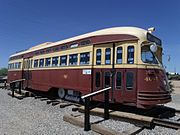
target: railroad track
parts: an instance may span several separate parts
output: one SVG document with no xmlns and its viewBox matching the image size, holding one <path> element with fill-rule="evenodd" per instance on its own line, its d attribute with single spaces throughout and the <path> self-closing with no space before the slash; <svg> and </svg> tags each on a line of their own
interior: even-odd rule
<svg viewBox="0 0 180 135">
<path fill-rule="evenodd" d="M 135 124 L 135 123 L 141 126 L 142 127 L 153 128 L 153 127 L 158 125 L 159 126 L 175 129 L 180 129 L 180 122 L 178 120 L 166 119 L 152 117 L 141 115 L 139 115 L 131 113 L 116 111 L 110 111 L 110 118 L 113 119 L 123 121 L 129 122 Z M 104 112 L 103 113 L 103 109 L 97 108 L 93 109 L 92 109 L 90 113 L 92 114 L 90 115 L 94 115 L 102 117 Z M 84 108 L 82 107 L 77 110 L 82 113 L 84 112 Z"/>
<path fill-rule="evenodd" d="M 153 120 L 153 124 L 165 127 L 170 128 L 176 129 L 180 129 L 180 123 L 176 121 L 173 121 L 168 119 L 164 119 L 154 118 Z"/>
</svg>

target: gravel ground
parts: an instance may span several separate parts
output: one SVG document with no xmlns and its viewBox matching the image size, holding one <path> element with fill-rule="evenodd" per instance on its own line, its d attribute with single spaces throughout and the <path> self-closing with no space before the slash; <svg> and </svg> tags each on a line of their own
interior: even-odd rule
<svg viewBox="0 0 180 135">
<path fill-rule="evenodd" d="M 35 99 L 31 97 L 20 100 L 11 97 L 7 95 L 8 91 L 0 89 L 0 135 L 85 135 L 98 135 L 98 134 L 92 131 L 87 132 L 83 131 L 84 129 L 72 125 L 68 123 L 63 121 L 63 117 L 65 113 L 66 114 L 75 113 L 71 111 L 72 107 L 72 106 L 64 108 L 59 108 L 59 105 L 55 106 L 49 105 L 44 101 L 40 101 L 39 99 Z M 135 125 L 125 122 L 118 121 L 112 120 L 108 120 L 104 121 L 102 120 L 104 119 L 96 116 L 92 116 L 91 115 L 90 120 L 92 123 L 100 121 L 103 121 L 98 124 L 114 130 L 120 132 L 122 132 L 133 127 Z M 176 131 L 172 129 L 156 126 L 153 130 L 145 129 L 138 134 L 139 135 L 174 135 Z M 83 115 L 78 118 L 84 119 Z M 75 112 L 76 115 L 79 112 Z"/>
<path fill-rule="evenodd" d="M 157 126 L 155 128 L 151 130 L 147 129 L 145 129 L 138 134 L 139 135 L 175 135 L 176 131 L 176 130 L 168 128 L 165 128 Z"/>
<path fill-rule="evenodd" d="M 72 107 L 67 107 L 62 109 L 57 106 L 47 105 L 46 102 L 40 101 L 39 99 L 35 99 L 31 97 L 27 98 L 22 99 L 24 100 L 19 100 L 15 98 L 11 98 L 11 97 L 7 95 L 8 91 L 0 89 L 0 135 L 84 135 L 82 134 L 90 135 L 94 135 L 98 134 L 92 131 L 86 132 L 85 132 L 83 128 L 80 128 L 63 121 L 63 118 L 64 114 L 68 114 L 71 110 Z"/>
</svg>

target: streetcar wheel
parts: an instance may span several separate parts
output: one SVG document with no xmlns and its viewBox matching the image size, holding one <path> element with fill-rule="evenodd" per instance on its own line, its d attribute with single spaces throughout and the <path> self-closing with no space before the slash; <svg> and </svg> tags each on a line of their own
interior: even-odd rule
<svg viewBox="0 0 180 135">
<path fill-rule="evenodd" d="M 63 88 L 59 88 L 58 91 L 58 97 L 62 99 L 63 98 L 65 97 L 65 90 Z"/>
</svg>

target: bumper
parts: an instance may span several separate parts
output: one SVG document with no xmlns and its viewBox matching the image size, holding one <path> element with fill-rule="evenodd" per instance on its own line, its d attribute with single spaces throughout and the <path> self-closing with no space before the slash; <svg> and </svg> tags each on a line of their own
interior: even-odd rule
<svg viewBox="0 0 180 135">
<path fill-rule="evenodd" d="M 139 92 L 137 96 L 137 106 L 143 108 L 147 108 L 147 106 L 152 107 L 158 104 L 164 104 L 170 102 L 172 100 L 171 97 L 170 93 L 167 91 L 163 92 Z"/>
</svg>

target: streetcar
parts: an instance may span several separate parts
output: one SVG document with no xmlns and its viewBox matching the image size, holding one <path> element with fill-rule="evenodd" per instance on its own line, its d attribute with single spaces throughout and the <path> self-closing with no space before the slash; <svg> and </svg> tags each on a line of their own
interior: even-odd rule
<svg viewBox="0 0 180 135">
<path fill-rule="evenodd" d="M 111 87 L 109 101 L 113 103 L 117 103 L 125 105 L 134 106 L 140 108 L 150 108 L 160 104 L 164 104 L 170 102 L 171 100 L 170 90 L 165 70 L 163 67 L 162 58 L 162 41 L 157 37 L 152 34 L 154 27 L 147 30 L 136 27 L 112 27 L 88 33 L 56 42 L 47 42 L 30 48 L 26 50 L 14 54 L 10 56 L 8 64 L 8 82 L 20 79 L 24 79 L 23 88 L 46 92 L 50 92 L 56 94 L 59 98 L 79 102 L 81 96 L 104 88 Z M 98 96 L 92 99 L 94 100 L 103 101 L 103 96 Z"/>
</svg>

